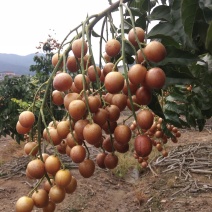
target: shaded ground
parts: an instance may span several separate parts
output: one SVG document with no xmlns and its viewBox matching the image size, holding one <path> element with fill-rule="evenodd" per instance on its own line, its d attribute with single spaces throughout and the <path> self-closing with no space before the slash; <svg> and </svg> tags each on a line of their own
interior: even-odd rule
<svg viewBox="0 0 212 212">
<path fill-rule="evenodd" d="M 66 212 L 70 211 L 74 212 L 78 211 L 89 212 L 101 211 L 116 212 L 142 211 L 144 212 L 151 211 L 155 212 L 160 211 L 166 212 L 187 211 L 202 211 L 207 212 L 211 211 L 212 205 L 212 181 L 211 179 L 212 173 L 192 173 L 185 167 L 183 170 L 191 175 L 186 179 L 186 173 L 180 172 L 180 168 L 174 167 L 172 171 L 167 171 L 167 166 L 156 165 L 153 160 L 151 166 L 158 176 L 155 176 L 149 169 L 137 171 L 137 169 L 131 170 L 122 178 L 116 176 L 114 171 L 102 170 L 97 167 L 95 173 L 91 178 L 87 179 L 82 178 L 79 173 L 77 167 L 73 166 L 72 173 L 78 181 L 78 189 L 72 194 L 66 196 L 65 201 L 57 206 L 57 211 L 61 211 Z M 23 161 L 28 159 L 23 152 L 23 145 L 19 146 L 12 140 L 8 138 L 1 138 L 0 143 L 0 210 L 5 212 L 14 211 L 14 205 L 19 197 L 27 194 L 31 189 L 31 185 L 36 182 L 26 178 L 24 174 L 24 165 Z M 179 143 L 172 145 L 168 147 L 171 152 L 177 149 L 178 152 L 188 150 L 192 144 L 195 146 L 205 144 L 208 146 L 212 145 L 211 121 L 202 132 L 191 130 L 183 130 Z M 198 159 L 193 152 L 189 152 L 198 160 L 207 158 L 207 169 L 209 172 L 212 168 L 212 152 L 209 147 L 206 153 L 202 152 Z M 21 169 L 12 176 L 12 172 L 9 167 L 14 170 L 19 167 Z M 182 154 L 178 159 L 177 163 L 183 165 L 181 160 L 185 154 Z M 8 168 L 8 173 L 5 172 L 5 168 Z M 33 211 L 41 211 L 38 208 Z M 23 166 L 19 165 L 23 162 Z"/>
</svg>

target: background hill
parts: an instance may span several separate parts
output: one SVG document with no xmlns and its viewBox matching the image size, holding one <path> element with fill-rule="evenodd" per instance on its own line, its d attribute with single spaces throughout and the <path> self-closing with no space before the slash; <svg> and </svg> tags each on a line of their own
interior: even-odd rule
<svg viewBox="0 0 212 212">
<path fill-rule="evenodd" d="M 13 72 L 18 75 L 33 75 L 34 73 L 29 71 L 29 67 L 34 64 L 33 57 L 34 59 L 35 54 L 31 54 L 24 56 L 22 56 L 14 54 L 10 54 L 0 53 L 0 72 Z"/>
</svg>

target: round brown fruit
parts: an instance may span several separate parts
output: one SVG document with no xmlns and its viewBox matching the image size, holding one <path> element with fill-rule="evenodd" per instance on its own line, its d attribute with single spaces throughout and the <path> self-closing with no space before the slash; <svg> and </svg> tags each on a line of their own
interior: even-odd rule
<svg viewBox="0 0 212 212">
<path fill-rule="evenodd" d="M 144 59 L 143 55 L 144 53 L 144 49 L 139 49 L 137 52 L 136 59 L 135 57 L 136 63 L 140 64 L 143 63 Z"/>
<path fill-rule="evenodd" d="M 121 45 L 119 41 L 115 39 L 111 39 L 109 40 L 108 40 L 105 46 L 105 50 L 108 56 L 109 55 L 110 57 L 114 57 L 117 56 L 121 49 Z"/>
<path fill-rule="evenodd" d="M 110 122 L 114 122 L 118 120 L 120 116 L 120 110 L 118 106 L 114 105 L 110 105 L 105 108 L 108 112 L 108 119 Z"/>
<path fill-rule="evenodd" d="M 38 150 L 38 146 L 37 142 L 27 142 L 24 146 L 24 151 L 26 155 L 30 155 L 29 154 L 33 156 L 35 156 L 37 154 Z"/>
<path fill-rule="evenodd" d="M 81 175 L 85 178 L 88 178 L 92 176 L 95 170 L 95 162 L 94 164 L 93 160 L 89 159 L 85 159 L 84 161 L 79 164 L 79 171 Z"/>
<path fill-rule="evenodd" d="M 55 175 L 58 170 L 60 169 L 61 165 L 60 159 L 56 156 L 52 155 L 51 155 L 46 159 L 45 164 L 45 169 L 49 174 L 54 175 Z"/>
<path fill-rule="evenodd" d="M 95 113 L 94 113 L 93 117 L 93 121 L 100 126 L 103 126 L 106 122 L 108 118 L 108 114 L 109 115 L 107 110 L 103 108 L 99 108 L 97 112 Z"/>
<path fill-rule="evenodd" d="M 31 127 L 27 128 L 23 127 L 20 123 L 19 120 L 16 125 L 16 131 L 20 134 L 24 134 L 28 133 L 31 129 Z"/>
<path fill-rule="evenodd" d="M 129 31 L 128 36 L 128 40 L 131 42 L 133 46 L 137 47 L 138 45 L 136 37 L 137 34 L 138 41 L 142 43 L 144 42 L 145 34 L 144 30 L 143 29 L 139 27 L 134 27 L 136 28 L 133 28 Z M 135 34 L 136 32 L 136 36 Z"/>
<path fill-rule="evenodd" d="M 146 57 L 146 59 L 152 62 L 156 62 L 156 63 L 161 61 L 165 58 L 166 54 L 166 50 L 163 44 L 157 41 L 152 41 L 148 43 L 144 49 L 144 53 Z"/>
<path fill-rule="evenodd" d="M 49 194 L 50 200 L 57 204 L 57 203 L 61 203 L 65 198 L 65 193 L 66 195 L 65 189 L 56 185 L 55 185 L 50 189 Z"/>
<path fill-rule="evenodd" d="M 86 119 L 81 119 L 77 121 L 74 126 L 74 130 L 76 134 L 79 139 L 84 140 L 83 131 L 84 127 L 90 122 Z"/>
<path fill-rule="evenodd" d="M 82 91 L 84 89 L 83 84 L 83 80 L 85 76 L 85 88 L 86 90 L 89 86 L 90 81 L 88 77 L 88 76 L 85 75 L 84 77 L 82 74 L 77 74 L 74 79 L 74 84 L 76 88 L 80 91 Z"/>
<path fill-rule="evenodd" d="M 147 71 L 146 67 L 141 65 L 142 64 L 137 64 L 133 65 L 129 70 L 128 73 L 128 77 L 131 83 L 136 85 L 143 84 L 144 82 Z"/>
<path fill-rule="evenodd" d="M 115 154 L 109 153 L 105 158 L 104 163 L 106 167 L 106 168 L 110 169 L 114 169 L 118 164 L 118 158 Z"/>
<path fill-rule="evenodd" d="M 53 55 L 52 58 L 52 65 L 55 67 L 57 64 L 60 58 L 64 56 L 61 54 L 60 55 L 57 53 Z M 61 63 L 60 67 L 61 67 L 64 65 Z"/>
<path fill-rule="evenodd" d="M 69 105 L 68 111 L 71 117 L 76 121 L 80 120 L 85 114 L 86 112 L 86 106 L 84 102 L 85 101 L 79 100 L 73 100 Z"/>
<path fill-rule="evenodd" d="M 145 81 L 145 83 L 149 88 L 154 89 L 160 89 L 164 86 L 166 78 L 166 76 L 164 72 L 161 68 L 157 67 L 156 67 L 149 69 L 146 74 Z"/>
<path fill-rule="evenodd" d="M 72 100 L 77 100 L 78 99 L 79 100 L 83 98 L 77 93 L 73 92 L 74 93 L 69 93 L 65 95 L 64 100 L 64 105 L 67 110 L 68 110 L 68 109 L 70 102 L 74 101 Z"/>
<path fill-rule="evenodd" d="M 99 167 L 103 169 L 107 167 L 105 165 L 104 162 L 105 158 L 107 155 L 107 153 L 103 152 L 102 153 L 98 153 L 96 157 L 96 162 Z"/>
<path fill-rule="evenodd" d="M 47 132 L 47 140 L 49 143 L 53 142 L 51 143 L 55 146 L 60 144 L 62 140 L 62 139 L 59 135 L 57 131 L 58 130 L 52 127 L 50 127 L 49 130 L 49 135 Z"/>
<path fill-rule="evenodd" d="M 72 44 L 72 50 L 75 56 L 75 57 L 80 58 L 81 58 L 81 53 L 84 57 L 86 55 L 88 48 L 87 43 L 81 39 L 76 39 Z M 84 47 L 84 51 L 82 53 L 81 49 L 82 51 L 82 46 Z"/>
<path fill-rule="evenodd" d="M 76 58 L 72 55 L 68 57 L 67 60 L 66 65 L 68 70 L 73 73 L 78 71 L 79 68 L 78 67 L 76 59 Z"/>
<path fill-rule="evenodd" d="M 64 188 L 69 185 L 72 179 L 72 176 L 70 170 L 66 169 L 60 169 L 55 175 L 55 183 L 56 185 Z"/>
<path fill-rule="evenodd" d="M 31 161 L 30 161 L 27 166 L 27 169 L 30 176 L 31 176 L 35 179 L 40 179 L 44 176 L 45 172 L 45 167 L 43 162 L 39 159 L 35 159 Z"/>
<path fill-rule="evenodd" d="M 151 111 L 147 109 L 145 109 L 141 110 L 141 111 L 137 113 L 136 117 L 137 119 L 137 123 L 140 128 L 146 130 L 150 129 L 153 124 L 154 120 L 154 117 Z"/>
<path fill-rule="evenodd" d="M 126 95 L 121 93 L 117 93 L 119 94 L 114 94 L 114 96 L 112 98 L 111 104 L 115 105 L 121 110 L 119 111 L 123 111 L 127 105 L 127 99 L 128 99 Z"/>
<path fill-rule="evenodd" d="M 130 128 L 127 125 L 122 124 L 118 125 L 115 129 L 114 133 L 114 137 L 117 142 L 121 144 L 125 144 L 129 142 L 131 138 L 131 132 Z"/>
<path fill-rule="evenodd" d="M 134 147 L 137 155 L 141 157 L 146 157 L 151 153 L 152 149 L 152 144 L 151 140 L 148 136 L 144 135 L 139 135 L 135 138 Z"/>
<path fill-rule="evenodd" d="M 142 86 L 138 88 L 136 92 L 136 98 L 139 104 L 142 105 L 147 105 L 151 102 L 152 98 L 152 93 L 150 89 L 145 86 Z"/>
<path fill-rule="evenodd" d="M 70 122 L 69 120 L 62 120 L 64 121 L 60 121 L 57 126 L 57 132 L 59 136 L 63 139 L 66 138 L 66 137 L 70 131 L 70 125 L 71 127 Z"/>
<path fill-rule="evenodd" d="M 105 77 L 105 81 L 104 82 L 105 87 L 109 93 L 114 94 L 119 92 L 123 89 L 124 83 L 124 79 L 123 75 L 119 72 L 112 72 L 108 73 Z"/>
<path fill-rule="evenodd" d="M 99 141 L 100 139 L 101 141 L 102 135 L 102 129 L 99 125 L 95 123 L 91 123 L 90 125 L 90 123 L 86 125 L 83 130 L 83 136 L 86 141 L 90 144 L 93 145 Z"/>
<path fill-rule="evenodd" d="M 84 162 L 84 160 L 86 156 L 86 152 L 85 147 L 84 147 L 80 145 L 77 145 L 73 147 L 70 152 L 70 156 L 73 162 L 76 163 L 81 163 L 83 160 Z"/>
<path fill-rule="evenodd" d="M 115 140 L 113 144 L 115 150 L 120 153 L 127 153 L 125 152 L 129 151 L 129 143 L 123 144 L 120 143 Z"/>
<path fill-rule="evenodd" d="M 111 57 L 106 53 L 105 52 L 103 56 L 105 62 L 107 62 L 105 63 L 111 62 Z"/>
<path fill-rule="evenodd" d="M 15 207 L 16 211 L 17 212 L 27 212 L 32 211 L 34 206 L 34 202 L 33 202 L 32 198 L 31 198 L 27 196 L 23 196 L 21 197 L 17 200 Z"/>
<path fill-rule="evenodd" d="M 38 208 L 42 208 L 46 206 L 47 206 L 49 199 L 48 192 L 47 194 L 46 190 L 42 189 L 37 189 L 39 190 L 34 191 L 33 195 L 32 193 L 32 198 L 34 202 L 34 205 Z"/>
<path fill-rule="evenodd" d="M 68 185 L 68 186 L 65 187 L 65 189 L 66 193 L 71 194 L 76 190 L 77 186 L 77 181 L 75 177 L 73 175 L 71 181 Z"/>
<path fill-rule="evenodd" d="M 71 76 L 67 73 L 62 72 L 58 74 L 54 77 L 53 81 L 53 85 L 54 89 L 58 90 L 59 91 L 66 91 L 70 89 L 72 85 L 72 83 L 73 81 Z"/>
<path fill-rule="evenodd" d="M 96 70 L 94 66 L 95 65 L 92 65 L 88 67 L 87 71 L 87 75 L 89 78 L 91 82 L 96 82 L 98 78 L 97 79 L 97 75 L 99 78 L 101 75 L 101 69 L 97 66 L 96 65 Z"/>
<path fill-rule="evenodd" d="M 115 65 L 113 64 L 115 63 L 109 62 L 108 63 L 107 62 L 103 68 L 103 74 L 105 77 L 108 73 L 112 72 Z M 116 70 L 114 70 L 114 71 L 118 71 Z"/>
<path fill-rule="evenodd" d="M 19 120 L 18 120 L 23 127 L 26 128 L 31 128 L 35 121 L 35 117 L 34 114 L 30 111 L 23 111 L 19 116 Z"/>
<path fill-rule="evenodd" d="M 56 208 L 56 204 L 50 200 L 49 199 L 47 206 L 46 205 L 43 209 L 43 212 L 54 212 Z"/>
<path fill-rule="evenodd" d="M 64 101 L 64 96 L 65 96 L 64 92 L 58 91 L 59 90 L 54 90 L 52 93 L 52 100 L 53 104 L 57 105 L 58 106 L 62 105 Z"/>
<path fill-rule="evenodd" d="M 89 108 L 91 113 L 93 113 L 97 112 L 101 105 L 101 103 L 100 99 L 96 96 L 89 96 L 88 98 L 88 102 Z"/>
<path fill-rule="evenodd" d="M 102 147 L 105 151 L 109 152 L 113 152 L 113 145 L 111 141 L 110 136 L 109 136 L 105 138 L 102 143 Z"/>
</svg>

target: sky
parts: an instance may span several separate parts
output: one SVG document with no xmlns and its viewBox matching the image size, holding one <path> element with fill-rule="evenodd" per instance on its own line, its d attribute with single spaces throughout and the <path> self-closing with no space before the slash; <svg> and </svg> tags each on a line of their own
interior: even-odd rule
<svg viewBox="0 0 212 212">
<path fill-rule="evenodd" d="M 50 34 L 56 39 L 60 42 L 65 38 L 69 31 L 84 21 L 87 15 L 91 15 L 96 14 L 106 9 L 109 5 L 107 0 L 38 0 L 1 0 L 0 25 L 0 53 L 8 53 L 12 54 L 25 55 L 37 52 L 36 46 L 38 46 L 39 42 L 44 41 L 48 38 L 48 34 Z"/>
</svg>

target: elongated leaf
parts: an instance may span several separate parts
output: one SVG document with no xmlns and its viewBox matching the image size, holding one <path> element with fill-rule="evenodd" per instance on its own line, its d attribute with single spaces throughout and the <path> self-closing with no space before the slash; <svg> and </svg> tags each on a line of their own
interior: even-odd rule
<svg viewBox="0 0 212 212">
<path fill-rule="evenodd" d="M 166 100 L 166 101 L 170 101 L 171 102 L 175 101 L 183 103 L 189 103 L 185 98 L 183 95 L 175 93 L 173 93 L 167 97 Z"/>
<path fill-rule="evenodd" d="M 181 121 L 180 120 L 178 114 L 173 112 L 167 111 L 165 113 L 165 118 L 167 122 L 172 124 L 176 126 L 177 127 L 182 127 Z"/>
<path fill-rule="evenodd" d="M 208 28 L 206 39 L 206 44 L 205 42 L 206 48 L 210 53 L 211 55 L 212 53 L 212 22 L 211 22 Z"/>
<path fill-rule="evenodd" d="M 159 63 L 159 65 L 164 65 L 170 63 L 182 65 L 186 65 L 186 66 L 190 64 L 198 61 L 200 59 L 197 56 L 192 54 L 187 51 L 185 51 L 172 47 L 166 47 L 167 51 L 167 54 L 165 58 L 162 62 Z"/>
<path fill-rule="evenodd" d="M 97 37 L 102 37 L 98 34 L 97 34 L 93 29 L 92 32 L 92 36 Z"/>
<path fill-rule="evenodd" d="M 178 104 L 175 102 L 167 102 L 164 107 L 164 110 L 167 111 L 174 112 L 179 114 L 183 114 L 185 113 L 185 109 L 186 109 L 184 104 Z"/>
<path fill-rule="evenodd" d="M 171 17 L 170 12 L 171 10 L 169 6 L 164 5 L 160 5 L 156 7 L 155 6 L 155 10 L 154 8 L 150 16 L 149 17 L 150 20 L 165 20 L 169 22 L 170 20 L 171 22 Z"/>
<path fill-rule="evenodd" d="M 181 9 L 182 25 L 183 23 L 185 33 L 187 34 L 190 40 L 192 40 L 192 37 L 194 25 L 196 17 L 197 12 L 199 7 L 198 2 L 198 0 L 185 0 L 187 1 L 182 1 Z"/>
</svg>

